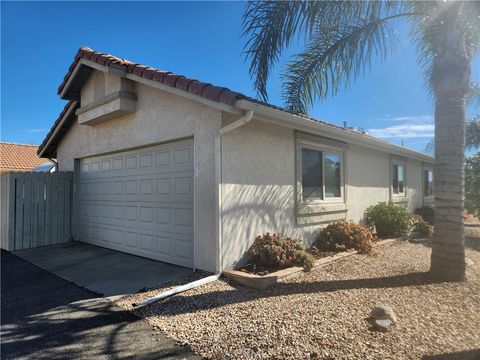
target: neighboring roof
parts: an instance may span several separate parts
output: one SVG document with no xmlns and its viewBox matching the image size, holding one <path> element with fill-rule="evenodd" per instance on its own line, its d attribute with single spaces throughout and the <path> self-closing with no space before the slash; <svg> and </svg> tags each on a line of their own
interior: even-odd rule
<svg viewBox="0 0 480 360">
<path fill-rule="evenodd" d="M 4 142 L 0 142 L 0 169 L 4 170 L 19 171 L 30 171 L 39 165 L 45 163 L 45 160 L 37 156 L 38 145 L 23 144 Z"/>
<path fill-rule="evenodd" d="M 246 98 L 245 96 L 237 92 L 232 91 L 225 87 L 220 87 L 191 78 L 165 71 L 153 68 L 108 54 L 95 51 L 87 47 L 81 47 L 78 51 L 62 83 L 58 89 L 58 95 L 62 93 L 80 60 L 85 59 L 104 66 L 109 66 L 114 65 L 119 66 L 123 66 L 127 73 L 131 73 L 144 78 L 158 82 L 171 87 L 177 88 L 213 101 L 220 102 L 229 105 L 233 105 L 235 101 L 240 98 Z M 79 93 L 75 92 L 71 94 L 67 94 L 63 97 L 70 100 L 79 100 Z M 85 79 L 88 74 L 83 76 Z"/>
<path fill-rule="evenodd" d="M 56 157 L 56 146 L 75 118 L 75 110 L 79 107 L 80 93 L 81 87 L 90 74 L 94 70 L 92 66 L 96 64 L 107 67 L 109 70 L 116 71 L 120 69 L 122 73 L 131 74 L 175 88 L 206 99 L 231 106 L 241 102 L 253 103 L 263 109 L 269 108 L 277 111 L 284 115 L 288 114 L 298 118 L 319 124 L 342 134 L 348 134 L 358 140 L 365 142 L 370 142 L 410 156 L 412 155 L 421 157 L 424 161 L 433 161 L 432 157 L 422 153 L 395 145 L 388 142 L 354 130 L 342 127 L 282 108 L 247 96 L 224 87 L 217 86 L 180 75 L 150 67 L 105 53 L 95 51 L 87 47 L 80 47 L 62 83 L 58 89 L 58 93 L 62 98 L 70 100 L 54 124 L 39 148 L 39 155 L 43 157 Z M 61 123 L 61 129 L 57 128 Z"/>
</svg>

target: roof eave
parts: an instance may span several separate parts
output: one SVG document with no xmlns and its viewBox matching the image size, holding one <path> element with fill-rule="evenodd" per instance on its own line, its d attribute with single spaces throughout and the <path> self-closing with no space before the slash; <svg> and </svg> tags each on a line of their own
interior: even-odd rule
<svg viewBox="0 0 480 360">
<path fill-rule="evenodd" d="M 298 115 L 270 107 L 253 101 L 241 99 L 234 103 L 236 107 L 243 110 L 253 110 L 257 119 L 277 125 L 281 125 L 301 130 L 328 136 L 340 140 L 347 141 L 350 143 L 396 155 L 402 156 L 414 159 L 434 165 L 435 159 L 428 155 L 390 143 L 386 141 L 351 131 L 348 131 L 342 128 Z"/>
<path fill-rule="evenodd" d="M 55 140 L 63 135 L 67 131 L 71 124 L 66 124 L 67 121 L 71 119 L 72 116 L 75 116 L 75 111 L 78 106 L 78 102 L 72 101 L 69 105 L 67 110 L 63 114 L 51 133 L 52 134 L 47 134 L 47 136 L 42 144 L 40 145 L 37 153 L 40 158 L 49 158 L 56 157 L 56 146 L 54 152 L 50 148 Z"/>
</svg>

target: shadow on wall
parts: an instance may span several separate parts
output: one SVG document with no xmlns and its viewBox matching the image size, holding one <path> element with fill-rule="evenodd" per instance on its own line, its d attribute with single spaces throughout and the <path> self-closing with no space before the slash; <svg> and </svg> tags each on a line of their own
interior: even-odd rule
<svg viewBox="0 0 480 360">
<path fill-rule="evenodd" d="M 313 243 L 319 231 L 319 225 L 303 226 L 296 225 L 295 214 L 295 202 L 293 185 L 245 185 L 229 184 L 225 186 L 222 216 L 223 224 L 223 235 L 222 256 L 226 268 L 243 266 L 246 261 L 246 252 L 253 243 L 256 237 L 267 232 L 274 233 L 302 240 L 307 247 Z"/>
</svg>

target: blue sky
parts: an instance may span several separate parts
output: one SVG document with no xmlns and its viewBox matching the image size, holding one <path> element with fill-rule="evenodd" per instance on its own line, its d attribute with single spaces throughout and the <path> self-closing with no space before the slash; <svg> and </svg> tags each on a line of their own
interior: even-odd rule
<svg viewBox="0 0 480 360">
<path fill-rule="evenodd" d="M 1 141 L 39 144 L 66 103 L 55 94 L 79 46 L 87 46 L 144 64 L 224 86 L 251 96 L 255 95 L 242 52 L 244 41 L 241 37 L 241 22 L 245 3 L 239 2 L 8 2 L 2 1 L 1 9 Z M 373 135 L 409 147 L 422 151 L 433 134 L 433 104 L 425 90 L 422 72 L 416 62 L 416 54 L 408 39 L 406 24 L 399 23 L 395 26 L 399 37 L 397 50 L 383 63 L 377 61 L 372 64 L 371 71 L 358 79 L 347 90 L 316 104 L 310 113 L 314 117 L 340 125 L 346 120 L 349 126 L 366 129 Z M 275 70 L 269 86 L 270 102 L 281 106 L 280 82 L 277 76 L 282 70 L 282 63 Z M 480 60 L 478 56 L 473 63 L 473 79 L 480 80 Z"/>
</svg>

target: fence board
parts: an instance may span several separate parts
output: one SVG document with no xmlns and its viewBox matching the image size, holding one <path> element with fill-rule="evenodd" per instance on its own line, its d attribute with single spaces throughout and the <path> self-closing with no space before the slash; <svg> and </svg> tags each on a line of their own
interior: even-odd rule
<svg viewBox="0 0 480 360">
<path fill-rule="evenodd" d="M 51 240 L 52 226 L 51 220 L 52 216 L 51 205 L 52 207 L 52 176 L 46 176 L 45 181 L 45 191 L 46 195 L 45 204 L 45 220 L 44 241 L 44 245 L 50 245 L 52 244 Z"/>
<path fill-rule="evenodd" d="M 67 173 L 65 179 L 65 219 L 64 223 L 65 225 L 65 229 L 64 241 L 69 241 L 72 237 L 71 233 L 72 211 L 72 199 L 73 177 L 71 173 Z"/>
<path fill-rule="evenodd" d="M 64 231 L 65 211 L 65 196 L 64 192 L 65 188 L 65 178 L 64 174 L 58 173 L 58 189 L 57 194 L 58 194 L 57 217 L 56 215 L 57 221 L 57 243 L 60 243 L 64 241 L 64 236 L 63 229 Z"/>
<path fill-rule="evenodd" d="M 8 197 L 8 222 L 4 225 L 8 227 L 6 231 L 8 234 L 8 243 L 6 246 L 6 250 L 15 250 L 15 215 L 16 193 L 16 182 L 15 184 L 16 179 L 13 173 L 7 174 L 9 183 L 7 188 L 9 193 L 7 197 Z"/>
<path fill-rule="evenodd" d="M 16 175 L 15 178 L 16 185 L 15 188 L 15 211 L 14 215 L 15 223 L 15 244 L 14 249 L 19 250 L 23 249 L 23 207 L 24 179 L 20 175 Z"/>
<path fill-rule="evenodd" d="M 30 248 L 31 236 L 31 218 L 32 212 L 31 214 L 32 206 L 32 181 L 31 177 L 29 173 L 23 173 L 22 175 L 24 178 L 24 207 L 23 215 L 24 219 L 23 232 L 23 248 L 26 249 Z"/>
<path fill-rule="evenodd" d="M 58 173 L 53 173 L 52 180 L 52 188 L 51 195 L 52 199 L 51 208 L 51 225 L 52 223 L 51 232 L 51 244 L 57 244 L 58 232 L 58 217 L 57 219 L 58 213 Z"/>
<path fill-rule="evenodd" d="M 38 204 L 37 227 L 37 242 L 38 246 L 44 246 L 44 239 L 45 223 L 44 225 L 45 217 L 45 174 L 41 173 L 37 176 L 38 186 L 38 192 L 37 196 Z"/>
<path fill-rule="evenodd" d="M 31 199 L 32 203 L 31 208 L 31 236 L 30 247 L 35 248 L 33 247 L 38 247 L 38 189 L 38 177 L 33 177 L 32 175 L 31 179 L 32 189 Z"/>
</svg>

